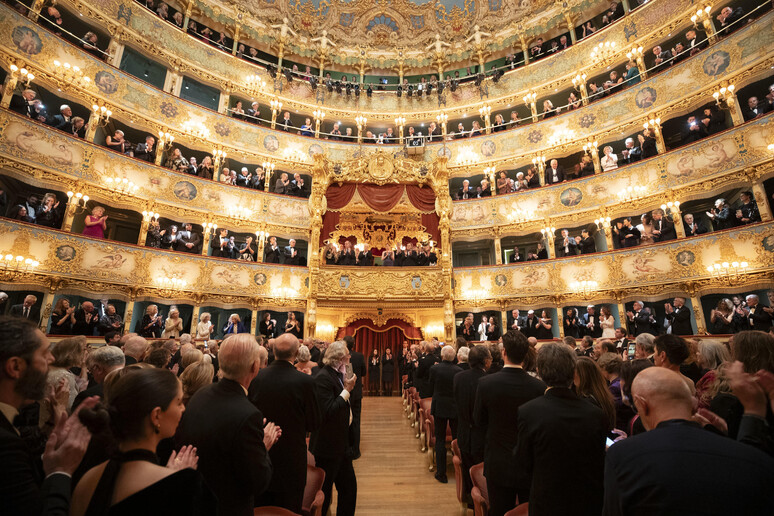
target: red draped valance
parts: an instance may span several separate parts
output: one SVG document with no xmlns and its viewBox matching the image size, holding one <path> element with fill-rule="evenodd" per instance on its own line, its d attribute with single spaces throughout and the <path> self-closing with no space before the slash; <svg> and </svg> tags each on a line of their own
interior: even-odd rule
<svg viewBox="0 0 774 516">
<path fill-rule="evenodd" d="M 383 326 L 378 326 L 370 319 L 359 319 L 345 327 L 339 328 L 337 334 L 337 339 L 340 339 L 348 335 L 353 336 L 357 336 L 358 331 L 365 328 L 377 333 L 384 333 L 393 328 L 397 328 L 402 334 L 406 340 L 422 340 L 421 330 L 402 320 L 398 319 L 388 319 Z"/>
<path fill-rule="evenodd" d="M 346 183 L 341 185 L 336 184 L 328 187 L 326 194 L 327 208 L 333 211 L 338 211 L 345 207 L 352 199 L 357 189 L 363 201 L 372 209 L 379 212 L 388 212 L 396 206 L 405 191 L 410 202 L 419 211 L 424 213 L 435 212 L 435 194 L 432 188 L 428 186 L 421 187 L 417 185 L 387 184 L 381 186 L 373 184 L 366 184 Z"/>
</svg>

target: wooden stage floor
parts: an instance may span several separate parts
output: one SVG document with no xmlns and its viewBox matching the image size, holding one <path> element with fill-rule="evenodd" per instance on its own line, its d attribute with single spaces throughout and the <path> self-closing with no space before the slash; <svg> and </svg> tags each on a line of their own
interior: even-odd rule
<svg viewBox="0 0 774 516">
<path fill-rule="evenodd" d="M 419 450 L 419 441 L 415 438 L 402 409 L 402 399 L 398 396 L 388 397 L 364 397 L 363 402 L 361 430 L 361 458 L 354 462 L 358 482 L 357 515 L 402 516 L 455 516 L 460 514 L 460 507 L 456 500 L 455 476 L 449 452 L 447 471 L 449 483 L 444 485 L 436 481 L 426 465 L 426 458 Z M 331 514 L 335 515 L 335 506 L 331 506 Z"/>
</svg>

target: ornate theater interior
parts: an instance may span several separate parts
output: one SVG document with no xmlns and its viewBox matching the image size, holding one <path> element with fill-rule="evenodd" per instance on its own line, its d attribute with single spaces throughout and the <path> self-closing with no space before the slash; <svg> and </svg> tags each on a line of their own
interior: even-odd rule
<svg viewBox="0 0 774 516">
<path fill-rule="evenodd" d="M 642 331 L 727 342 L 737 331 L 768 328 L 752 326 L 747 296 L 755 296 L 769 315 L 774 305 L 774 19 L 769 0 L 734 0 L 722 4 L 690 0 L 434 0 L 4 0 L 0 7 L 0 78 L 4 84 L 0 109 L 0 285 L 3 315 L 33 296 L 39 327 L 54 342 L 79 333 L 69 311 L 91 304 L 98 317 L 85 333 L 91 347 L 103 346 L 107 331 L 165 340 L 189 333 L 198 346 L 239 331 L 273 339 L 288 331 L 313 348 L 353 335 L 356 350 L 368 357 L 425 341 L 487 345 L 515 327 L 540 342 L 609 337 L 615 327 L 633 339 Z M 432 483 L 433 451 L 416 396 L 403 389 L 410 377 L 403 364 L 387 373 L 379 366 L 362 379 L 366 396 L 393 395 L 396 406 L 372 405 L 371 416 L 401 420 L 399 444 L 425 450 L 411 474 Z M 466 513 L 450 485 L 430 496 L 441 514 Z M 388 514 L 373 501 L 388 497 L 362 487 L 358 514 Z M 207 314 L 213 330 L 202 335 L 197 328 Z M 607 318 L 607 327 L 588 323 L 595 312 Z"/>
</svg>

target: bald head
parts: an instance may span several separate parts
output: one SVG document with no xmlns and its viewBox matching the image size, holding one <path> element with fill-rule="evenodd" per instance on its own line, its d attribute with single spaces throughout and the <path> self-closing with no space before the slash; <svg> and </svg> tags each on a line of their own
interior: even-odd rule
<svg viewBox="0 0 774 516">
<path fill-rule="evenodd" d="M 126 341 L 123 346 L 124 354 L 135 358 L 138 362 L 143 360 L 145 354 L 148 347 L 148 341 L 144 338 L 133 333 Z"/>
<path fill-rule="evenodd" d="M 635 378 L 632 384 L 632 395 L 634 403 L 646 429 L 651 430 L 664 421 L 674 419 L 690 419 L 693 413 L 693 397 L 690 390 L 681 375 L 668 369 L 657 367 L 651 367 L 640 372 Z"/>
<path fill-rule="evenodd" d="M 260 368 L 260 356 L 259 352 L 260 348 L 254 336 L 247 333 L 231 334 L 225 339 L 221 343 L 218 356 L 220 369 L 224 378 L 230 379 L 241 383 L 242 385 L 249 384 L 258 372 Z"/>
<path fill-rule="evenodd" d="M 298 351 L 299 343 L 296 337 L 289 333 L 284 333 L 274 340 L 274 356 L 276 360 L 284 360 L 292 363 L 294 360 Z"/>
</svg>

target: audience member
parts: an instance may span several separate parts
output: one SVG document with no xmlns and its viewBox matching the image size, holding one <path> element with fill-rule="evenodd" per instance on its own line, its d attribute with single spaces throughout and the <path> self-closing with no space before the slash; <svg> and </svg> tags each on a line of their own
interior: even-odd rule
<svg viewBox="0 0 774 516">
<path fill-rule="evenodd" d="M 434 417 L 436 469 L 435 478 L 442 483 L 447 483 L 446 468 L 446 442 L 447 426 L 451 431 L 452 439 L 457 439 L 457 409 L 454 396 L 454 376 L 463 370 L 453 363 L 456 354 L 453 346 L 444 346 L 441 350 L 441 362 L 437 363 L 430 368 L 429 378 L 433 394 L 430 413 Z"/>
<path fill-rule="evenodd" d="M 218 355 L 221 379 L 200 389 L 190 400 L 182 420 L 176 440 L 181 444 L 194 446 L 199 454 L 198 468 L 217 500 L 218 515 L 253 515 L 254 500 L 268 488 L 272 474 L 272 464 L 267 453 L 281 436 L 281 429 L 271 422 L 265 425 L 262 413 L 247 398 L 247 390 L 262 366 L 266 353 L 251 334 L 230 335 L 222 342 Z"/>
<path fill-rule="evenodd" d="M 37 325 L 40 321 L 40 308 L 37 304 L 37 297 L 31 294 L 26 296 L 21 304 L 11 306 L 10 309 L 9 315 L 16 317 L 27 319 Z"/>
<path fill-rule="evenodd" d="M 516 505 L 517 486 L 516 463 L 512 453 L 518 439 L 517 424 L 519 418 L 519 408 L 527 402 L 543 395 L 546 385 L 541 381 L 531 376 L 521 367 L 529 351 L 529 344 L 525 335 L 518 331 L 510 330 L 503 335 L 504 357 L 505 365 L 501 371 L 481 378 L 478 383 L 474 412 L 474 425 L 479 426 L 486 436 L 485 445 L 484 468 L 490 505 L 489 515 L 502 516 Z"/>
<path fill-rule="evenodd" d="M 691 395 L 695 395 L 695 386 L 692 380 L 680 372 L 680 365 L 688 359 L 689 353 L 689 348 L 687 342 L 682 337 L 675 335 L 667 334 L 655 338 L 654 343 L 655 348 L 654 361 L 655 366 L 668 369 L 680 375 L 680 376 L 688 387 Z"/>
<path fill-rule="evenodd" d="M 351 427 L 353 416 L 350 406 L 350 396 L 359 378 L 357 374 L 347 377 L 346 367 L 349 363 L 350 353 L 346 341 L 337 341 L 329 345 L 323 360 L 324 366 L 314 378 L 316 394 L 321 417 L 318 429 L 312 433 L 309 447 L 317 466 L 326 472 L 323 488 L 325 499 L 321 513 L 326 515 L 331 504 L 332 490 L 335 483 L 337 493 L 337 516 L 351 516 L 355 514 L 357 495 L 357 482 L 353 465 L 353 456 L 354 436 Z"/>
<path fill-rule="evenodd" d="M 598 366 L 586 358 L 576 359 L 575 353 L 565 345 L 557 343 L 546 343 L 537 353 L 537 371 L 547 387 L 545 394 L 523 404 L 518 411 L 518 440 L 513 453 L 517 477 L 519 504 L 529 502 L 529 514 L 567 514 L 596 516 L 601 513 L 603 501 L 603 480 L 606 434 L 611 424 L 609 417 L 596 404 L 584 400 L 571 389 L 576 371 L 576 361 L 588 361 L 595 371 Z M 602 394 L 610 397 L 600 376 Z"/>
<path fill-rule="evenodd" d="M 651 368 L 638 373 L 631 388 L 632 399 L 642 422 L 648 431 L 616 443 L 608 450 L 605 461 L 604 509 L 602 515 L 639 514 L 767 514 L 774 506 L 774 496 L 768 487 L 774 482 L 774 460 L 754 448 L 705 430 L 692 421 L 693 398 L 683 379 L 678 373 L 660 368 Z M 679 484 L 681 488 L 676 490 L 671 487 Z"/>
</svg>

